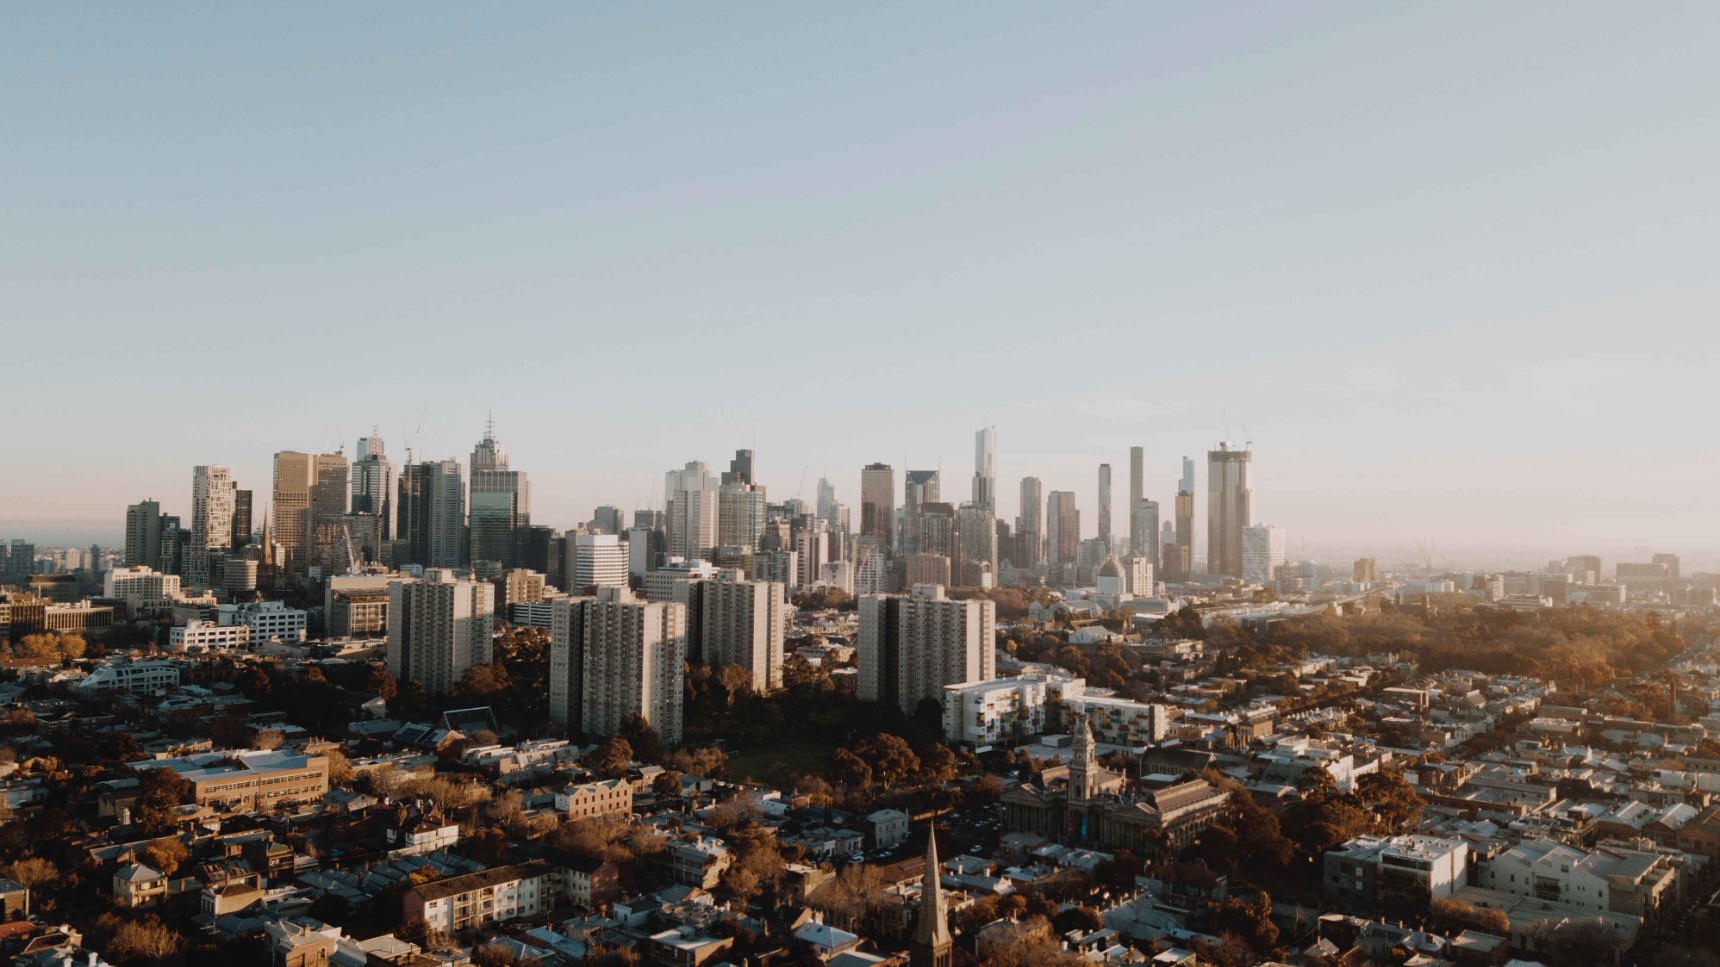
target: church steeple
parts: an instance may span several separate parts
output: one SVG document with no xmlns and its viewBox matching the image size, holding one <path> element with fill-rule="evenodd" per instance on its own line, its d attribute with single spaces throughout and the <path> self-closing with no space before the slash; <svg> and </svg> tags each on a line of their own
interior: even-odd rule
<svg viewBox="0 0 1720 967">
<path fill-rule="evenodd" d="M 947 923 L 945 906 L 940 883 L 941 869 L 937 855 L 934 827 L 929 829 L 926 866 L 918 913 L 909 949 L 909 967 L 950 967 L 952 960 L 952 941 Z"/>
</svg>

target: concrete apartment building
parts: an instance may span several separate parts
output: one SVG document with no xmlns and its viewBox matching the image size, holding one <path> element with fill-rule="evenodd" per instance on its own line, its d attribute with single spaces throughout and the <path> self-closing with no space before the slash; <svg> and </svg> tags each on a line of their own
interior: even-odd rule
<svg viewBox="0 0 1720 967">
<path fill-rule="evenodd" d="M 431 695 L 446 695 L 470 667 L 492 661 L 494 625 L 494 587 L 489 582 L 457 579 L 450 570 L 431 569 L 418 581 L 398 581 L 390 585 L 388 612 L 387 668 L 399 680 L 418 680 Z"/>
<path fill-rule="evenodd" d="M 700 596 L 701 620 L 699 624 L 701 654 L 706 663 L 713 666 L 732 665 L 748 670 L 754 690 L 764 694 L 781 688 L 786 632 L 790 617 L 784 585 L 772 582 L 717 580 L 704 583 Z"/>
<path fill-rule="evenodd" d="M 921 700 L 930 699 L 941 703 L 945 686 L 995 678 L 994 636 L 995 604 L 984 600 L 950 601 L 940 585 L 917 585 L 906 595 L 865 596 L 859 601 L 858 694 L 862 700 L 894 703 L 911 717 Z"/>
<path fill-rule="evenodd" d="M 1381 906 L 1391 909 L 1425 909 L 1433 899 L 1449 898 L 1467 884 L 1470 848 L 1465 841 L 1420 835 L 1386 837 L 1360 836 L 1324 853 L 1323 890 L 1326 896 L 1347 905 L 1370 909 Z"/>
<path fill-rule="evenodd" d="M 686 607 L 674 602 L 641 602 L 626 588 L 600 588 L 597 596 L 560 599 L 552 604 L 550 671 L 550 719 L 566 726 L 576 723 L 589 735 L 616 736 L 629 715 L 637 713 L 649 721 L 665 744 L 679 744 L 682 728 L 682 690 L 687 649 Z"/>
</svg>

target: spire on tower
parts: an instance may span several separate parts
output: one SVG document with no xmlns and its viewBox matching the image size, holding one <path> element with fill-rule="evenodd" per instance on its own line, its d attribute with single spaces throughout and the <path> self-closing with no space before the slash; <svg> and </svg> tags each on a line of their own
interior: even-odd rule
<svg viewBox="0 0 1720 967">
<path fill-rule="evenodd" d="M 920 903 L 909 951 L 910 967 L 949 967 L 952 960 L 952 941 L 947 922 L 945 905 L 941 890 L 941 868 L 937 857 L 935 825 L 928 828 L 928 841 L 924 879 L 921 890 Z"/>
</svg>

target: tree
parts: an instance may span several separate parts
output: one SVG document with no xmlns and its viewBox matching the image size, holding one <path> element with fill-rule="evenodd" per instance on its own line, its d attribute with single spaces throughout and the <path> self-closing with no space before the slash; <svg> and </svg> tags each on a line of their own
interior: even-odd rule
<svg viewBox="0 0 1720 967">
<path fill-rule="evenodd" d="M 660 799 L 670 799 L 678 797 L 681 792 L 681 775 L 673 770 L 665 770 L 657 775 L 653 780 L 652 785 L 653 794 Z"/>
<path fill-rule="evenodd" d="M 328 759 L 327 769 L 330 786 L 344 787 L 350 785 L 355 777 L 355 772 L 344 752 L 337 748 L 328 748 L 319 753 Z"/>
<path fill-rule="evenodd" d="M 179 808 L 192 794 L 193 788 L 190 782 L 168 767 L 145 768 L 139 776 L 139 794 L 134 820 L 147 831 L 161 831 L 172 827 L 177 822 Z"/>
<path fill-rule="evenodd" d="M 163 960 L 178 952 L 185 944 L 184 938 L 152 915 L 136 921 L 125 921 L 116 928 L 108 945 L 109 954 L 120 964 Z"/>
<path fill-rule="evenodd" d="M 189 850 L 178 837 L 170 836 L 152 840 L 143 848 L 144 861 L 150 866 L 161 871 L 165 875 L 171 876 L 189 856 Z"/>
<path fill-rule="evenodd" d="M 25 857 L 6 865 L 5 870 L 6 876 L 27 888 L 34 888 L 41 884 L 54 880 L 59 874 L 57 867 L 47 859 L 36 857 Z"/>
<path fill-rule="evenodd" d="M 260 729 L 255 732 L 251 745 L 255 749 L 265 751 L 278 748 L 283 744 L 285 736 L 282 731 L 270 729 Z"/>
<path fill-rule="evenodd" d="M 621 738 L 609 738 L 595 749 L 585 763 L 590 770 L 601 778 L 610 779 L 618 778 L 624 775 L 634 758 L 634 752 L 629 742 Z"/>
<path fill-rule="evenodd" d="M 657 732 L 643 715 L 637 712 L 633 712 L 625 716 L 621 724 L 620 737 L 628 743 L 635 758 L 645 762 L 660 762 L 663 756 L 663 747 Z"/>
</svg>

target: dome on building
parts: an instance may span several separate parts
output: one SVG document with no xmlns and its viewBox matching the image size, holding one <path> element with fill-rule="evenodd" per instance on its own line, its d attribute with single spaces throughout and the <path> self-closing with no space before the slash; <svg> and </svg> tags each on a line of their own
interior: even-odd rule
<svg viewBox="0 0 1720 967">
<path fill-rule="evenodd" d="M 1125 577 L 1125 572 L 1114 554 L 1109 556 L 1100 566 L 1096 572 L 1096 578 L 1116 578 L 1121 579 Z"/>
</svg>

